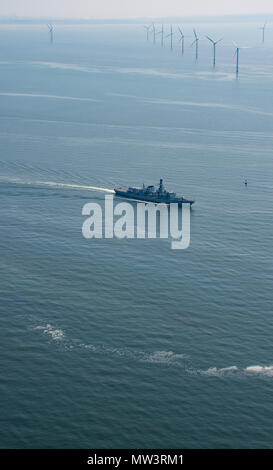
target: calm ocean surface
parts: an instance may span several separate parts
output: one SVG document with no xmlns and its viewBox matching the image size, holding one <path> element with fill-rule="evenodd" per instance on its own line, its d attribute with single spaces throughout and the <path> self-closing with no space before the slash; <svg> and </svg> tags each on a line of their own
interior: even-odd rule
<svg viewBox="0 0 273 470">
<path fill-rule="evenodd" d="M 47 26 L 0 26 L 0 198 L 0 304 L 1 318 L 0 341 L 0 402 L 1 408 L 0 447 L 6 448 L 271 448 L 273 444 L 273 291 L 272 287 L 273 181 L 273 31 L 268 28 L 265 46 L 261 45 L 257 24 L 185 24 L 185 57 L 181 58 L 177 41 L 174 51 L 146 42 L 143 26 L 56 26 L 55 44 L 50 45 Z M 87 202 L 104 202 L 104 194 L 72 185 L 113 188 L 115 184 L 156 184 L 162 176 L 167 187 L 197 200 L 191 215 L 191 246 L 186 250 L 171 251 L 170 240 L 85 240 L 82 235 L 82 207 Z M 217 48 L 217 68 L 212 70 L 212 50 L 204 34 L 225 38 Z M 233 40 L 248 48 L 240 51 L 240 78 L 236 82 Z M 194 59 L 192 25 L 200 32 L 200 59 L 197 65 Z M 243 184 L 245 176 L 249 182 L 247 189 Z M 64 183 L 71 186 L 61 187 L 54 183 Z"/>
</svg>

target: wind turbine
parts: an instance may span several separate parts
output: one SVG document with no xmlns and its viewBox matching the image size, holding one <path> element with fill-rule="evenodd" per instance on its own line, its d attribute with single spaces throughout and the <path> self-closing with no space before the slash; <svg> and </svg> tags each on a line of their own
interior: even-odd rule
<svg viewBox="0 0 273 470">
<path fill-rule="evenodd" d="M 265 32 L 267 24 L 267 22 L 265 22 L 263 26 L 259 28 L 258 29 L 262 31 L 262 43 L 266 42 L 265 41 Z"/>
<path fill-rule="evenodd" d="M 50 36 L 50 42 L 53 43 L 53 37 L 54 29 L 52 24 L 49 24 L 47 25 L 49 30 Z"/>
<path fill-rule="evenodd" d="M 153 42 L 155 45 L 156 39 L 156 31 L 154 23 L 152 23 L 153 33 Z"/>
<path fill-rule="evenodd" d="M 195 43 L 196 47 L 196 61 L 198 61 L 199 44 L 199 38 L 197 34 L 195 29 L 193 29 L 194 34 L 195 38 L 195 39 L 191 45 L 191 48 Z"/>
<path fill-rule="evenodd" d="M 223 38 L 219 39 L 218 41 L 214 41 L 213 39 L 208 36 L 205 37 L 213 44 L 213 67 L 215 67 L 216 63 L 216 46 L 219 42 L 223 40 Z"/>
<path fill-rule="evenodd" d="M 164 45 L 164 25 L 162 24 L 161 30 L 156 33 L 157 35 L 161 35 L 161 47 L 165 46 Z"/>
<path fill-rule="evenodd" d="M 234 44 L 236 48 L 235 54 L 236 58 L 236 76 L 238 79 L 239 69 L 239 53 L 240 49 L 234 42 Z"/>
<path fill-rule="evenodd" d="M 164 45 L 164 26 L 162 23 L 161 34 L 161 47 L 165 46 Z"/>
<path fill-rule="evenodd" d="M 146 26 L 145 24 L 144 28 L 146 29 L 146 36 L 147 42 L 149 40 L 149 36 L 150 30 L 152 26 L 153 25 Z"/>
<path fill-rule="evenodd" d="M 171 24 L 170 29 L 170 34 L 167 35 L 166 38 L 170 37 L 171 38 L 171 42 L 170 45 L 172 51 L 173 48 L 173 37 L 174 33 L 173 32 L 173 28 Z"/>
<path fill-rule="evenodd" d="M 181 40 L 181 49 L 182 47 L 181 52 L 183 56 L 184 54 L 184 39 L 185 37 L 183 32 L 181 28 L 179 26 L 178 28 L 179 32 L 181 36 L 179 40 L 180 42 Z"/>
<path fill-rule="evenodd" d="M 239 47 L 233 40 L 233 43 L 236 48 L 235 54 L 234 54 L 236 57 L 236 76 L 238 79 L 239 69 L 239 53 L 241 49 L 247 49 L 250 47 Z"/>
</svg>

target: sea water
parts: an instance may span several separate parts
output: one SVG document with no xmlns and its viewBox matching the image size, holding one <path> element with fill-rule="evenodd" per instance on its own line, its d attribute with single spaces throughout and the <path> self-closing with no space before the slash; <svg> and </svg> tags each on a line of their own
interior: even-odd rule
<svg viewBox="0 0 273 470">
<path fill-rule="evenodd" d="M 0 250 L 1 370 L 0 393 L 1 412 L 0 445 L 4 448 L 272 448 L 273 334 L 272 300 L 273 122 L 272 94 L 273 64 L 273 32 L 268 29 L 264 46 L 257 23 L 185 24 L 185 53 L 182 57 L 177 35 L 172 52 L 167 38 L 162 49 L 159 36 L 147 41 L 143 25 L 55 25 L 54 43 L 50 44 L 47 25 L 1 25 L 0 30 L 0 169 Z M 100 188 L 158 183 L 162 177 L 167 187 L 197 201 L 191 210 L 191 243 L 187 250 L 171 250 L 169 239 L 85 239 L 82 235 L 82 207 L 88 202 L 104 203 L 104 194 Z M 205 35 L 224 40 L 217 45 L 216 68 L 212 68 L 212 48 Z M 240 50 L 240 72 L 237 80 L 235 73 L 235 47 L 232 41 L 249 48 Z M 192 27 L 197 29 L 200 39 L 198 64 L 195 59 Z"/>
</svg>

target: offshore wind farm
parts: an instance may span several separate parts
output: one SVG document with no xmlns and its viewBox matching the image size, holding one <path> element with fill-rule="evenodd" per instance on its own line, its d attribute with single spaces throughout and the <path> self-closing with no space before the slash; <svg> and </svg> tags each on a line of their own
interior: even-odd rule
<svg viewBox="0 0 273 470">
<path fill-rule="evenodd" d="M 174 41 L 179 37 L 178 41 L 181 42 L 181 53 L 184 57 L 185 49 L 185 36 L 182 30 L 180 24 L 176 25 L 177 34 L 175 34 L 173 24 L 170 25 L 170 33 L 164 36 L 164 24 L 161 25 L 161 30 L 156 33 L 156 27 L 154 22 L 150 25 L 146 25 L 144 26 L 147 32 L 147 40 L 149 40 L 148 30 L 153 27 L 153 43 L 156 44 L 156 35 L 159 34 L 161 35 L 161 48 L 164 44 L 164 38 L 170 38 L 170 49 L 173 50 Z M 198 63 L 199 53 L 199 43 L 200 39 L 195 28 L 193 28 L 194 39 L 190 46 L 191 47 L 195 46 L 195 59 Z M 203 36 L 209 40 L 213 47 L 213 66 L 215 69 L 216 63 L 216 45 L 225 39 L 223 38 L 216 40 L 216 41 L 206 34 L 207 35 Z M 245 49 L 249 47 L 245 46 L 240 48 L 236 44 L 236 50 L 235 54 L 236 58 L 236 65 L 235 69 L 236 77 L 237 79 L 239 75 L 239 53 L 240 49 L 244 48 Z M 258 28 L 262 33 L 262 44 L 266 43 L 265 42 L 265 33 L 267 26 L 267 22 L 265 22 L 263 26 Z M 229 45 L 232 43 L 230 38 Z M 232 40 L 233 44 L 236 43 Z"/>
<path fill-rule="evenodd" d="M 113 449 L 204 448 L 272 448 L 273 321 L 272 316 L 273 148 L 273 27 L 267 16 L 242 19 L 159 18 L 155 17 L 134 21 L 75 23 L 50 18 L 26 23 L 0 23 L 0 195 L 0 285 L 1 409 L 0 446 L 7 448 L 58 448 Z M 168 190 L 190 196 L 196 201 L 191 210 L 190 245 L 186 250 L 171 250 L 168 239 L 86 239 L 82 236 L 83 206 L 88 203 L 103 205 L 106 197 L 112 198 L 115 186 L 131 187 L 156 184 L 162 178 Z M 261 27 L 266 23 L 264 42 Z"/>
</svg>

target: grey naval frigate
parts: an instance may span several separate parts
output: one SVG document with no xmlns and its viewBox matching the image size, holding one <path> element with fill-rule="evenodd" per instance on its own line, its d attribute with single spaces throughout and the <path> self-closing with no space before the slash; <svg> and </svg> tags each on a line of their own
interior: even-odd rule
<svg viewBox="0 0 273 470">
<path fill-rule="evenodd" d="M 124 188 L 118 187 L 114 188 L 115 194 L 120 197 L 141 201 L 147 202 L 169 204 L 176 203 L 181 205 L 186 203 L 192 205 L 195 201 L 182 196 L 178 196 L 173 192 L 168 192 L 164 187 L 163 183 L 163 179 L 160 179 L 160 183 L 157 189 L 152 185 L 148 186 L 143 185 L 142 187 L 134 187 Z"/>
</svg>

